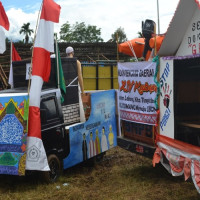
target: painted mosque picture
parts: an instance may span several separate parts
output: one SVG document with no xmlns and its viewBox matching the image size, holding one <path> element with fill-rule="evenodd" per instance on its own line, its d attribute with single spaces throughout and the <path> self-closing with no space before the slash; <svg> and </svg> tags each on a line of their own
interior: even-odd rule
<svg viewBox="0 0 200 200">
<path fill-rule="evenodd" d="M 10 96 L 2 94 L 0 100 L 0 174 L 25 175 L 26 149 L 26 143 L 28 123 L 28 95 L 24 94 L 18 94 Z"/>
</svg>

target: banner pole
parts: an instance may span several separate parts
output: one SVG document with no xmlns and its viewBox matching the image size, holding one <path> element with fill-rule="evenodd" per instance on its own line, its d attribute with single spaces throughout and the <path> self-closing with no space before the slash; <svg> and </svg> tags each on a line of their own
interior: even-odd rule
<svg viewBox="0 0 200 200">
<path fill-rule="evenodd" d="M 59 68 L 58 55 L 58 47 L 57 38 L 57 34 L 55 34 L 55 38 L 56 50 L 56 57 L 57 71 L 57 81 L 58 87 L 60 90 L 60 79 Z"/>
<path fill-rule="evenodd" d="M 10 41 L 10 69 L 8 82 L 10 85 L 12 90 L 14 86 L 12 85 L 14 85 L 13 80 L 13 75 L 14 77 L 13 73 L 12 60 L 12 44 L 13 46 L 12 42 L 12 38 Z"/>
<path fill-rule="evenodd" d="M 10 67 L 12 63 L 12 39 L 11 39 L 10 52 Z"/>
<path fill-rule="evenodd" d="M 34 34 L 33 44 L 32 49 L 31 63 L 30 68 L 29 74 L 28 89 L 28 96 L 30 92 L 30 86 L 32 71 L 32 66 L 33 54 L 35 43 L 36 35 L 38 27 L 40 15 L 41 15 L 41 10 L 43 5 L 43 1 L 42 1 L 40 9 L 38 15 L 36 26 Z"/>
<path fill-rule="evenodd" d="M 118 33 L 116 33 L 116 37 L 117 49 L 117 62 L 119 62 L 119 54 L 118 50 L 119 40 Z"/>
<path fill-rule="evenodd" d="M 155 47 L 154 56 L 158 55 L 157 54 L 157 47 L 156 34 L 156 26 L 155 24 L 154 30 L 154 34 L 155 34 L 154 38 L 156 38 L 154 40 L 155 44 L 154 49 Z"/>
</svg>

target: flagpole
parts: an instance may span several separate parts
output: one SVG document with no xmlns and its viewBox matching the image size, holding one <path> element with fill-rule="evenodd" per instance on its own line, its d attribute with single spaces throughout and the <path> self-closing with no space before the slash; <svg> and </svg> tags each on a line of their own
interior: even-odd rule
<svg viewBox="0 0 200 200">
<path fill-rule="evenodd" d="M 32 66 L 33 54 L 35 42 L 37 30 L 38 29 L 39 19 L 40 17 L 43 4 L 43 1 L 42 1 L 40 9 L 38 15 L 36 26 L 34 34 L 33 42 L 32 51 L 31 62 L 29 74 L 28 89 L 28 96 L 30 92 L 30 86 L 32 71 Z"/>
<path fill-rule="evenodd" d="M 116 37 L 117 49 L 117 62 L 119 62 L 119 54 L 118 49 L 119 41 L 118 37 L 119 39 L 118 34 L 119 33 L 116 33 Z"/>
<path fill-rule="evenodd" d="M 10 84 L 12 89 L 14 86 L 12 85 L 14 85 L 13 81 L 13 77 L 12 77 L 10 77 L 12 73 L 12 76 L 13 76 L 13 72 L 12 63 L 12 40 L 11 38 L 10 51 L 10 71 L 9 76 L 9 80 L 12 80 L 12 84 Z M 8 82 L 9 82 L 9 81 L 8 80 Z"/>
<path fill-rule="evenodd" d="M 60 79 L 59 68 L 58 55 L 58 47 L 57 38 L 57 34 L 55 34 L 55 38 L 56 50 L 56 60 L 57 64 L 56 62 L 57 66 L 57 83 L 59 89 L 60 87 Z"/>
<path fill-rule="evenodd" d="M 12 39 L 11 39 L 10 52 L 10 67 L 12 63 Z"/>
</svg>

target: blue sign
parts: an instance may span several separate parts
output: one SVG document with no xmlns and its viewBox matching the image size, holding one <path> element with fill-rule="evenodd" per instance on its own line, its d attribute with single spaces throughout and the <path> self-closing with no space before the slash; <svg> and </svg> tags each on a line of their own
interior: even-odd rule
<svg viewBox="0 0 200 200">
<path fill-rule="evenodd" d="M 70 127 L 69 131 L 70 143 L 70 152 L 68 156 L 64 160 L 64 169 L 68 168 L 86 160 L 108 150 L 113 147 L 117 145 L 117 134 L 116 113 L 115 90 L 108 90 L 110 91 L 97 92 L 91 94 L 91 113 L 89 119 L 84 123 L 74 126 Z"/>
</svg>

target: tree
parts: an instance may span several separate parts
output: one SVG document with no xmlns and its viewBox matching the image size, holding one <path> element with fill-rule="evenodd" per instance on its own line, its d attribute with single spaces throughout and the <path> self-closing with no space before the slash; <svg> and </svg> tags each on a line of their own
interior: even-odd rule
<svg viewBox="0 0 200 200">
<path fill-rule="evenodd" d="M 115 41 L 116 43 L 117 39 L 117 34 L 118 36 L 118 42 L 121 43 L 127 41 L 127 37 L 124 31 L 124 28 L 120 27 L 118 28 L 117 29 L 111 36 L 112 41 Z"/>
<path fill-rule="evenodd" d="M 71 26 L 68 21 L 66 23 L 61 26 L 60 33 L 60 40 L 68 42 L 88 43 L 95 42 L 101 42 L 104 40 L 100 37 L 101 35 L 101 29 L 99 29 L 95 26 L 89 25 L 86 26 L 84 22 L 79 23 L 77 22 Z"/>
<path fill-rule="evenodd" d="M 30 24 L 29 21 L 28 23 L 24 23 L 19 32 L 21 35 L 23 33 L 25 36 L 25 43 L 27 44 L 29 41 L 29 35 L 30 37 L 32 32 L 33 34 L 33 30 L 29 28 Z"/>
<path fill-rule="evenodd" d="M 69 22 L 67 21 L 66 23 L 61 26 L 60 33 L 60 40 L 66 41 L 69 42 L 71 38 L 72 33 L 71 32 L 71 28 Z"/>
</svg>

